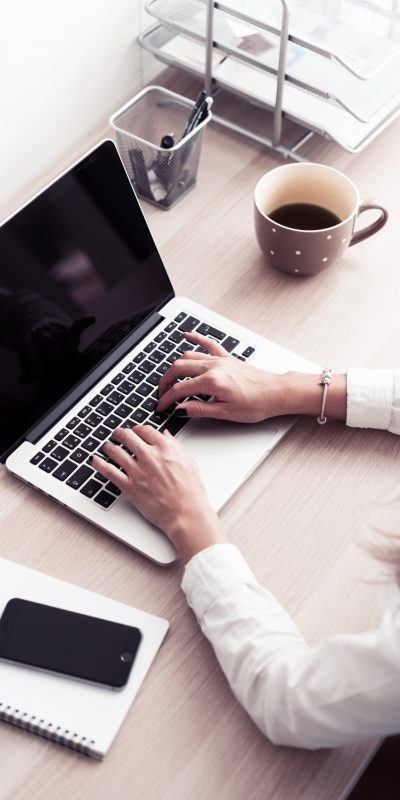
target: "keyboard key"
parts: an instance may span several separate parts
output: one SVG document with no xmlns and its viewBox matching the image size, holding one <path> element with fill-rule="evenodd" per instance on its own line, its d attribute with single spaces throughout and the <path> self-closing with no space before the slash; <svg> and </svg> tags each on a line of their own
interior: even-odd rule
<svg viewBox="0 0 400 800">
<path fill-rule="evenodd" d="M 97 407 L 96 411 L 100 414 L 104 416 L 106 416 L 114 410 L 113 405 L 105 401 L 104 401 Z"/>
<path fill-rule="evenodd" d="M 109 394 L 114 388 L 113 384 L 109 383 L 101 390 L 101 395 L 105 396 Z"/>
<path fill-rule="evenodd" d="M 153 362 L 153 370 L 154 368 L 154 364 L 158 364 L 163 360 L 165 356 L 163 352 L 161 352 L 158 350 L 154 351 L 156 352 L 151 353 L 150 357 L 149 355 L 149 360 Z"/>
<path fill-rule="evenodd" d="M 156 335 L 155 338 L 155 342 L 159 343 L 163 341 L 166 338 L 167 334 L 163 331 L 162 331 Z"/>
<path fill-rule="evenodd" d="M 110 430 L 103 425 L 102 425 L 93 431 L 93 436 L 100 440 L 104 440 L 106 438 L 110 435 Z"/>
<path fill-rule="evenodd" d="M 223 348 L 228 352 L 230 352 L 239 344 L 239 340 L 236 339 L 232 337 L 229 336 L 221 343 Z"/>
<path fill-rule="evenodd" d="M 103 490 L 98 493 L 93 501 L 105 508 L 109 508 L 116 499 L 116 497 L 103 489 Z"/>
<path fill-rule="evenodd" d="M 104 425 L 113 430 L 121 425 L 122 419 L 114 414 L 111 414 L 110 416 L 105 419 L 104 420 Z M 128 409 L 128 413 L 130 413 L 131 409 Z"/>
<path fill-rule="evenodd" d="M 130 375 L 129 379 L 132 383 L 137 384 L 141 383 L 144 378 L 145 378 L 145 374 L 144 373 L 137 370 L 136 370 Z"/>
<path fill-rule="evenodd" d="M 98 481 L 94 479 L 90 479 L 80 490 L 81 493 L 90 498 L 94 497 L 95 494 L 102 488 L 102 484 Z"/>
<path fill-rule="evenodd" d="M 174 331 L 169 337 L 169 341 L 173 342 L 177 344 L 181 343 L 184 338 L 183 334 L 178 331 Z"/>
<path fill-rule="evenodd" d="M 152 392 L 153 387 L 146 383 L 144 383 L 140 386 L 139 386 L 137 390 L 139 394 L 145 397 Z"/>
<path fill-rule="evenodd" d="M 76 416 L 75 415 L 66 425 L 66 427 L 71 430 L 72 429 L 80 422 L 80 418 Z"/>
<path fill-rule="evenodd" d="M 123 368 L 122 372 L 126 375 L 133 371 L 135 368 L 136 370 L 136 364 L 132 363 L 134 362 L 130 362 Z"/>
<path fill-rule="evenodd" d="M 156 343 L 154 342 L 151 342 L 143 348 L 146 353 L 151 353 L 156 347 Z"/>
<path fill-rule="evenodd" d="M 86 417 L 85 422 L 86 424 L 91 426 L 94 427 L 101 423 L 102 421 L 102 416 L 96 412 L 92 412 L 89 416 Z"/>
<path fill-rule="evenodd" d="M 143 352 L 138 353 L 133 359 L 133 361 L 137 364 L 144 360 L 146 356 L 145 352 L 141 351 Z"/>
<path fill-rule="evenodd" d="M 107 400 L 115 406 L 122 402 L 124 398 L 124 395 L 120 392 L 114 390 L 114 391 L 109 394 Z"/>
<path fill-rule="evenodd" d="M 77 427 L 75 428 L 74 433 L 75 435 L 81 437 L 79 438 L 83 438 L 87 436 L 92 432 L 90 426 L 84 423 L 82 423 Z"/>
<path fill-rule="evenodd" d="M 54 437 L 55 440 L 60 441 L 65 437 L 68 433 L 69 432 L 67 428 L 63 428 L 55 434 Z"/>
<path fill-rule="evenodd" d="M 200 321 L 192 316 L 188 316 L 179 326 L 179 331 L 189 332 L 194 330 L 199 323 Z"/>
<path fill-rule="evenodd" d="M 57 465 L 57 461 L 56 461 L 51 458 L 46 458 L 39 463 L 39 468 L 48 473 L 52 472 L 52 471 Z"/>
<path fill-rule="evenodd" d="M 115 413 L 118 415 L 122 418 L 124 418 L 130 414 L 131 413 L 131 409 L 126 403 L 122 403 L 122 404 L 117 407 L 116 406 Z"/>
<path fill-rule="evenodd" d="M 119 373 L 112 379 L 112 383 L 115 385 L 119 384 L 124 378 L 125 377 L 123 373 Z"/>
<path fill-rule="evenodd" d="M 180 312 L 174 319 L 176 320 L 174 321 L 178 323 L 185 319 L 186 315 L 184 312 Z"/>
<path fill-rule="evenodd" d="M 68 456 L 68 451 L 65 447 L 59 446 L 57 446 L 52 452 L 52 458 L 56 459 L 56 461 L 61 462 Z"/>
<path fill-rule="evenodd" d="M 143 423 L 148 417 L 149 416 L 147 412 L 141 408 L 137 408 L 139 409 L 136 409 L 131 418 L 135 421 L 139 423 Z"/>
<path fill-rule="evenodd" d="M 141 363 L 141 369 L 146 375 L 153 371 L 155 368 L 155 363 L 149 360 L 146 360 Z M 153 353 L 150 357 L 151 359 L 152 357 Z"/>
<path fill-rule="evenodd" d="M 42 450 L 46 453 L 50 452 L 55 446 L 56 444 L 57 443 L 53 440 L 51 440 L 48 442 L 43 446 L 42 445 Z"/>
<path fill-rule="evenodd" d="M 163 413 L 159 412 L 155 412 L 150 416 L 149 421 L 155 424 L 156 425 L 160 425 L 167 419 L 167 415 Z"/>
<path fill-rule="evenodd" d="M 70 434 L 65 440 L 64 438 L 63 445 L 66 447 L 70 450 L 72 450 L 76 447 L 81 444 L 81 442 L 79 438 L 74 435 Z"/>
<path fill-rule="evenodd" d="M 93 474 L 94 470 L 89 467 L 83 464 L 67 481 L 67 485 L 74 489 L 80 488 L 85 481 Z"/>
<path fill-rule="evenodd" d="M 58 479 L 62 481 L 66 479 L 75 470 L 77 465 L 73 461 L 66 460 L 64 463 L 57 467 L 57 468 L 53 473 L 53 477 Z"/>
<path fill-rule="evenodd" d="M 94 407 L 98 405 L 102 400 L 102 395 L 98 394 L 90 401 L 90 406 Z"/>
<path fill-rule="evenodd" d="M 118 387 L 118 391 L 124 395 L 129 395 L 132 390 L 132 384 L 129 380 L 124 380 Z"/>
<path fill-rule="evenodd" d="M 121 425 L 120 427 L 123 428 L 129 429 L 133 427 L 133 426 L 137 424 L 136 422 L 130 419 L 126 419 Z"/>
<path fill-rule="evenodd" d="M 173 352 L 166 359 L 169 364 L 171 364 L 173 363 L 180 358 L 181 354 L 182 353 L 177 352 Z"/>
<path fill-rule="evenodd" d="M 157 404 L 157 400 L 152 397 L 148 397 L 141 406 L 148 411 L 152 411 L 156 408 Z"/>
<path fill-rule="evenodd" d="M 159 382 L 160 381 L 162 376 L 157 372 L 155 372 L 148 376 L 147 381 L 154 386 L 158 386 Z"/>
<path fill-rule="evenodd" d="M 139 395 L 137 393 L 133 392 L 130 396 L 126 398 L 126 403 L 130 405 L 131 407 L 135 407 L 140 404 L 143 398 Z M 131 414 L 131 408 L 130 410 L 129 414 L 130 412 Z"/>
<path fill-rule="evenodd" d="M 113 482 L 109 481 L 104 488 L 113 494 L 117 496 L 121 495 L 121 491 Z"/>
<path fill-rule="evenodd" d="M 77 448 L 72 454 L 71 452 L 70 458 L 77 463 L 83 463 L 87 458 L 87 452 L 81 448 Z"/>
<path fill-rule="evenodd" d="M 30 463 L 34 464 L 32 465 L 37 465 L 44 457 L 44 453 L 42 452 L 38 452 L 30 459 Z"/>
<path fill-rule="evenodd" d="M 184 352 L 194 350 L 194 345 L 191 344 L 187 342 L 182 342 L 182 344 L 177 348 L 177 352 L 181 354 Z"/>
<path fill-rule="evenodd" d="M 175 416 L 171 416 L 167 421 L 160 429 L 161 433 L 162 431 L 167 430 L 174 436 L 191 420 L 188 418 L 182 418 Z"/>
<path fill-rule="evenodd" d="M 237 358 L 241 361 L 244 362 L 246 361 L 246 359 L 239 355 Z"/>
<path fill-rule="evenodd" d="M 161 343 L 158 352 L 160 351 L 163 353 L 169 354 L 174 348 L 174 342 L 167 340 L 166 341 Z"/>
<path fill-rule="evenodd" d="M 98 481 L 103 482 L 101 483 L 106 483 L 108 479 L 102 475 L 98 472 L 96 472 L 93 477 Z"/>
<path fill-rule="evenodd" d="M 171 322 L 166 326 L 165 330 L 166 332 L 170 332 L 176 328 L 176 322 Z"/>
<path fill-rule="evenodd" d="M 162 375 L 169 369 L 170 365 L 170 364 L 164 361 L 164 362 L 160 364 L 157 368 L 157 372 L 161 374 Z"/>
<path fill-rule="evenodd" d="M 243 357 L 246 358 L 250 357 L 255 351 L 255 348 L 254 348 L 250 346 L 246 348 L 242 354 Z"/>
<path fill-rule="evenodd" d="M 209 355 L 209 352 L 205 347 L 199 346 L 196 348 L 196 352 L 198 352 Z"/>
<path fill-rule="evenodd" d="M 211 325 L 207 325 L 203 321 L 196 330 L 196 333 L 200 333 L 204 336 L 212 336 L 216 339 L 225 339 L 226 333 L 215 328 Z"/>
<path fill-rule="evenodd" d="M 87 414 L 91 412 L 91 408 L 89 405 L 85 405 L 78 413 L 78 416 L 81 418 L 85 417 Z"/>
<path fill-rule="evenodd" d="M 87 439 L 82 442 L 82 446 L 87 450 L 92 453 L 99 445 L 99 440 L 95 439 L 92 437 L 88 437 Z"/>
</svg>

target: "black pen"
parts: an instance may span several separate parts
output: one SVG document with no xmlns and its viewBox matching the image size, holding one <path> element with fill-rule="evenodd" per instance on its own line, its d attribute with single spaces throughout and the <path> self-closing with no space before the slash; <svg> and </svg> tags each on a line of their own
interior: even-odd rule
<svg viewBox="0 0 400 800">
<path fill-rule="evenodd" d="M 198 123 L 194 120 L 197 118 L 200 108 L 204 112 L 204 104 L 206 100 L 207 96 L 207 92 L 203 89 L 199 94 L 190 113 L 189 117 L 184 130 L 181 138 L 184 138 L 193 128 Z"/>
</svg>

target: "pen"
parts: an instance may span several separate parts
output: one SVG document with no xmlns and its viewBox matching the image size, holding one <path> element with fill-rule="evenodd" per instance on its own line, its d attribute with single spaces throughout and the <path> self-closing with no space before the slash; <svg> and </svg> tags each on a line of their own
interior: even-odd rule
<svg viewBox="0 0 400 800">
<path fill-rule="evenodd" d="M 190 113 L 189 117 L 184 130 L 181 138 L 184 138 L 193 128 L 197 123 L 196 119 L 198 116 L 199 110 L 204 110 L 204 104 L 207 97 L 207 93 L 203 89 L 199 94 Z"/>
</svg>

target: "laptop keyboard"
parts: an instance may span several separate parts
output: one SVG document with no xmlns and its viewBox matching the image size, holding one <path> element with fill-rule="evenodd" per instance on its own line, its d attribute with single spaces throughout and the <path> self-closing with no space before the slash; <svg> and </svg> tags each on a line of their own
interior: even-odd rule
<svg viewBox="0 0 400 800">
<path fill-rule="evenodd" d="M 95 396 L 85 402 L 67 422 L 30 458 L 30 463 L 92 500 L 106 510 L 116 503 L 121 492 L 115 485 L 93 469 L 87 460 L 95 453 L 105 460 L 110 461 L 102 451 L 103 443 L 110 438 L 117 427 L 131 428 L 136 425 L 148 424 L 162 432 L 166 429 L 175 436 L 191 419 L 174 416 L 175 405 L 161 413 L 156 411 L 158 386 L 162 376 L 184 351 L 208 352 L 205 348 L 186 342 L 184 332 L 197 332 L 217 341 L 229 352 L 241 361 L 246 361 L 254 352 L 254 348 L 245 345 L 235 338 L 181 311 L 128 363 L 101 388 Z M 209 400 L 209 396 L 201 395 L 198 399 Z"/>
</svg>

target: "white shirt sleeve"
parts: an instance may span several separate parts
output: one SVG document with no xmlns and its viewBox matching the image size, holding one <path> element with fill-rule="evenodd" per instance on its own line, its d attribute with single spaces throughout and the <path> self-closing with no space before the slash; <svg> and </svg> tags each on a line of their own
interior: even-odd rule
<svg viewBox="0 0 400 800">
<path fill-rule="evenodd" d="M 382 369 L 368 369 L 355 368 L 347 370 L 347 412 L 346 425 L 354 427 L 385 429 L 393 433 L 400 434 L 400 370 Z"/>
<path fill-rule="evenodd" d="M 310 748 L 333 747 L 369 738 L 400 732 L 400 626 L 396 607 L 386 610 L 379 629 L 359 635 L 339 635 L 328 638 L 315 648 L 310 649 L 291 618 L 274 597 L 259 584 L 238 549 L 230 544 L 216 544 L 197 554 L 186 566 L 182 587 L 204 633 L 211 643 L 221 667 L 235 695 L 257 725 L 274 743 Z"/>
</svg>

